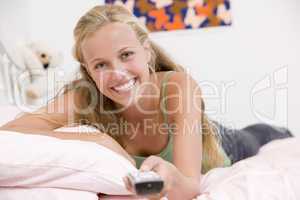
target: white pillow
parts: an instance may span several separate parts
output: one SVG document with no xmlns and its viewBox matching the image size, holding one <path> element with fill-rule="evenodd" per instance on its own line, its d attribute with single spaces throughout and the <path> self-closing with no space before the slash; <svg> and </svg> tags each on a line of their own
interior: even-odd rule
<svg viewBox="0 0 300 200">
<path fill-rule="evenodd" d="M 0 188 L 0 199 L 3 200 L 23 200 L 21 199 L 28 200 L 70 200 L 98 200 L 98 197 L 96 193 L 76 190 L 72 190 L 55 188 Z"/>
<path fill-rule="evenodd" d="M 299 171 L 300 167 L 300 139 L 296 137 L 279 140 L 276 140 L 264 146 L 257 155 L 236 163 L 232 166 L 227 168 L 217 168 L 213 169 L 203 176 L 201 180 L 201 190 L 202 194 L 196 200 L 209 200 L 213 199 L 228 200 L 239 200 L 243 199 L 252 200 L 265 200 L 269 199 L 288 200 L 300 200 L 300 175 Z"/>
<path fill-rule="evenodd" d="M 75 140 L 63 140 L 48 136 L 24 134 L 10 131 L 0 131 L 0 187 L 43 187 L 82 190 L 98 193 L 113 194 L 131 194 L 126 189 L 122 179 L 127 173 L 137 170 L 128 160 L 105 147 L 92 142 L 87 142 Z"/>
<path fill-rule="evenodd" d="M 8 122 L 16 118 L 17 115 L 21 113 L 21 108 L 20 110 L 17 106 L 9 105 L 0 105 L 0 109 L 1 113 L 0 118 L 0 126 L 3 125 Z"/>
</svg>

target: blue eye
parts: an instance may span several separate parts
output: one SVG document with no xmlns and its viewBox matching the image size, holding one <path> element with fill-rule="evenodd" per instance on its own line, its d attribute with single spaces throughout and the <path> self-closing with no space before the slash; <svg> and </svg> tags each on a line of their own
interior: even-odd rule
<svg viewBox="0 0 300 200">
<path fill-rule="evenodd" d="M 104 63 L 99 63 L 95 65 L 95 69 L 97 69 L 102 68 L 106 66 Z"/>
<path fill-rule="evenodd" d="M 121 54 L 121 58 L 124 59 L 128 58 L 129 57 L 134 54 L 134 52 L 128 51 L 129 52 L 125 52 Z"/>
</svg>

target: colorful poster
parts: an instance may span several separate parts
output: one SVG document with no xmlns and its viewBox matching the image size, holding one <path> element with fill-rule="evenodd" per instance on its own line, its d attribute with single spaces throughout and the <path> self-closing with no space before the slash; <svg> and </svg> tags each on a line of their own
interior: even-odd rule
<svg viewBox="0 0 300 200">
<path fill-rule="evenodd" d="M 207 27 L 220 26 L 226 26 L 231 25 L 230 4 L 230 0 L 104 0 L 108 4 L 120 4 L 124 5 L 147 26 L 150 31 L 165 31 L 183 29 L 194 29 Z"/>
</svg>

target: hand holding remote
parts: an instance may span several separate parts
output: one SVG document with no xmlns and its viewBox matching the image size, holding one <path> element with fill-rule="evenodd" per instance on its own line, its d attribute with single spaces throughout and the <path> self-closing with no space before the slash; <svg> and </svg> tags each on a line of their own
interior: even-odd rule
<svg viewBox="0 0 300 200">
<path fill-rule="evenodd" d="M 199 177 L 193 178 L 195 177 L 190 177 L 186 176 L 179 171 L 176 166 L 169 162 L 164 160 L 157 156 L 149 156 L 142 164 L 140 170 L 142 172 L 149 172 L 153 173 L 154 172 L 159 175 L 159 176 L 163 181 L 163 187 L 160 193 L 155 193 L 157 194 L 155 198 L 158 196 L 160 197 L 167 196 L 168 199 L 177 200 L 188 199 L 192 199 L 200 193 L 200 184 Z"/>
</svg>

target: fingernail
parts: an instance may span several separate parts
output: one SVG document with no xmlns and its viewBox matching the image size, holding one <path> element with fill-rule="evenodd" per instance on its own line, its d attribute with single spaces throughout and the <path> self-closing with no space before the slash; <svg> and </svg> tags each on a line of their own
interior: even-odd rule
<svg viewBox="0 0 300 200">
<path fill-rule="evenodd" d="M 150 171 L 150 168 L 147 166 L 143 166 L 143 168 L 142 166 L 140 170 L 143 171 Z"/>
</svg>

